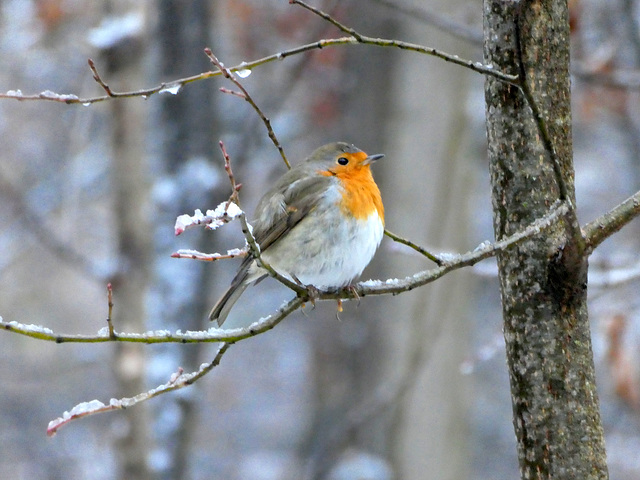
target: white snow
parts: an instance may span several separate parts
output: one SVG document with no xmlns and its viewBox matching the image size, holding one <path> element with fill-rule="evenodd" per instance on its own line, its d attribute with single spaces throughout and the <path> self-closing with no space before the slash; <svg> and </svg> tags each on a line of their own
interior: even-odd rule
<svg viewBox="0 0 640 480">
<path fill-rule="evenodd" d="M 162 94 L 165 93 L 169 93 L 173 95 L 177 95 L 181 89 L 182 87 L 182 83 L 177 82 L 179 83 L 173 83 L 164 85 L 159 91 L 158 93 Z"/>
<path fill-rule="evenodd" d="M 39 325 L 29 324 L 22 324 L 15 321 L 11 321 L 8 325 L 12 327 L 22 331 L 26 331 L 35 333 L 39 333 L 47 335 L 54 335 L 54 332 L 50 329 Z"/>
<path fill-rule="evenodd" d="M 106 405 L 100 401 L 96 399 L 88 402 L 83 402 L 73 407 L 71 411 L 65 411 L 62 418 L 65 420 L 67 420 L 73 417 L 89 413 L 102 408 L 106 407 Z"/>
<path fill-rule="evenodd" d="M 207 210 L 205 215 L 201 210 L 196 209 L 193 215 L 184 214 L 177 217 L 175 225 L 175 234 L 180 235 L 183 231 L 190 227 L 205 224 L 207 229 L 214 230 L 234 219 L 244 213 L 237 205 L 232 202 L 222 202 L 213 210 Z"/>
<path fill-rule="evenodd" d="M 80 98 L 76 95 L 72 94 L 59 94 L 54 92 L 50 90 L 46 90 L 39 93 L 39 97 L 45 99 L 57 100 L 64 101 L 68 101 L 72 100 L 76 101 Z"/>
</svg>

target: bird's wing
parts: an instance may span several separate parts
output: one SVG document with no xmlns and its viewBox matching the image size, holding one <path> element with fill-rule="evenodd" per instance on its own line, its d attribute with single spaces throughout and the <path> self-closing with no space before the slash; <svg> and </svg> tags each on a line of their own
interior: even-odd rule
<svg viewBox="0 0 640 480">
<path fill-rule="evenodd" d="M 256 209 L 256 219 L 254 223 L 254 236 L 262 251 L 266 249 L 277 240 L 286 234 L 317 206 L 326 190 L 335 179 L 319 175 L 315 175 L 289 182 L 285 178 L 263 197 Z"/>
</svg>

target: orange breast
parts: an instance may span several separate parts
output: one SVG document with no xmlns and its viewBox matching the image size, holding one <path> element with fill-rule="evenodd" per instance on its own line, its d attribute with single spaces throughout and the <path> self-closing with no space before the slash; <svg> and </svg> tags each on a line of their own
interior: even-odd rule
<svg viewBox="0 0 640 480">
<path fill-rule="evenodd" d="M 384 208 L 379 189 L 373 178 L 369 165 L 344 170 L 336 173 L 336 177 L 340 180 L 343 188 L 343 200 L 341 204 L 341 208 L 345 214 L 352 216 L 357 219 L 366 219 L 373 213 L 377 211 L 380 218 L 384 224 Z"/>
</svg>

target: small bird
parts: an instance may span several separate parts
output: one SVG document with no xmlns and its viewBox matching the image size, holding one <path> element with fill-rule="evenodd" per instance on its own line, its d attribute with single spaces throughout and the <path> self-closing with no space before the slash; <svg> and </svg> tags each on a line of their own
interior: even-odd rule
<svg viewBox="0 0 640 480">
<path fill-rule="evenodd" d="M 384 209 L 379 189 L 371 173 L 371 164 L 385 155 L 369 155 L 351 144 L 336 142 L 319 147 L 309 157 L 286 172 L 259 201 L 252 224 L 254 237 L 260 247 L 262 259 L 283 276 L 299 284 L 323 290 L 347 286 L 359 276 L 372 259 L 384 233 Z M 212 309 L 209 317 L 222 326 L 232 307 L 247 287 L 267 276 L 268 272 L 257 264 L 256 258 L 249 253 L 227 291 Z"/>
</svg>

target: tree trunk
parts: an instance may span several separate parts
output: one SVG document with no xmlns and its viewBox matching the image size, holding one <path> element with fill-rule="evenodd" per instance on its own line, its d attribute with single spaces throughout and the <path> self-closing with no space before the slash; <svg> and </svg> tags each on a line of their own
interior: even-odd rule
<svg viewBox="0 0 640 480">
<path fill-rule="evenodd" d="M 596 386 L 586 301 L 587 258 L 579 229 L 572 228 L 570 217 L 498 256 L 506 345 L 518 455 L 522 478 L 562 478 L 603 479 L 608 477 Z M 520 88 L 487 78 L 485 92 L 495 237 L 499 240 L 521 229 L 546 213 L 555 200 L 564 197 L 575 206 L 572 156 L 569 65 L 569 26 L 566 0 L 520 1 L 484 0 L 485 62 L 504 72 L 527 76 L 525 82 L 545 124 L 557 159 L 557 168 L 555 172 L 549 148 L 544 146 L 542 131 Z"/>
<path fill-rule="evenodd" d="M 214 99 L 214 88 L 210 82 L 198 82 L 174 95 L 163 96 L 157 129 L 161 132 L 160 167 L 162 181 L 176 186 L 170 198 L 164 198 L 157 206 L 158 241 L 156 245 L 158 255 L 156 265 L 156 290 L 154 294 L 154 327 L 190 330 L 206 329 L 209 325 L 207 314 L 211 305 L 212 274 L 219 266 L 199 262 L 179 261 L 169 258 L 168 253 L 184 247 L 184 240 L 166 236 L 167 226 L 173 225 L 176 215 L 199 208 L 210 208 L 229 194 L 226 182 L 217 193 L 215 173 L 221 166 L 221 157 L 215 141 L 218 137 Z M 203 0 L 181 2 L 157 0 L 158 24 L 156 36 L 159 47 L 159 75 L 161 80 L 181 77 L 210 69 L 211 65 L 204 53 L 204 47 L 216 48 L 211 39 L 213 3 Z M 161 439 L 159 448 L 170 460 L 165 469 L 158 473 L 158 478 L 177 480 L 193 477 L 193 448 L 198 428 L 198 398 L 192 395 L 163 399 L 156 407 L 165 411 L 175 408 L 179 416 L 179 422 L 159 425 L 155 432 Z M 168 358 L 167 364 L 183 367 L 187 371 L 193 371 L 204 361 L 203 356 L 209 348 L 203 344 L 197 344 L 176 353 L 169 348 L 160 353 Z M 216 236 L 201 228 L 189 234 L 189 242 L 196 249 L 202 251 L 218 251 Z M 210 176 L 210 183 L 192 179 Z"/>
<path fill-rule="evenodd" d="M 152 243 L 147 213 L 149 193 L 148 168 L 144 145 L 144 135 L 140 133 L 139 126 L 144 124 L 144 108 L 140 102 L 111 102 L 112 133 L 111 138 L 113 159 L 111 169 L 113 192 L 114 229 L 117 233 L 116 247 L 119 264 L 118 275 L 112 278 L 115 305 L 113 322 L 118 331 L 145 331 L 147 317 L 146 298 L 151 279 L 149 266 Z M 140 407 L 122 412 L 124 427 L 120 429 L 121 435 L 114 439 L 118 457 L 118 479 L 129 480 L 148 480 L 153 477 L 147 461 L 151 450 L 149 438 L 149 414 L 146 404 Z M 139 36 L 115 44 L 103 51 L 100 64 L 106 63 L 104 75 L 125 91 L 143 83 L 143 54 L 144 30 Z M 119 342 L 113 346 L 116 352 L 114 373 L 120 396 L 131 396 L 146 390 L 146 351 L 142 344 L 127 344 Z M 113 13 L 122 14 L 121 10 L 114 8 Z"/>
</svg>

